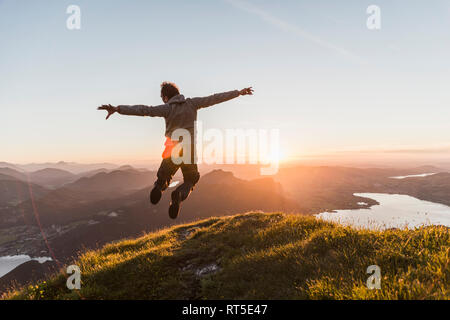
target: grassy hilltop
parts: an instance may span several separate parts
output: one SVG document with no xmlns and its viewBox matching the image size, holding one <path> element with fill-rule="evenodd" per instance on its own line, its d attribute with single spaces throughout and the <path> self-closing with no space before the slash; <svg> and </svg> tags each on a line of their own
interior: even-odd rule
<svg viewBox="0 0 450 320">
<path fill-rule="evenodd" d="M 140 238 L 109 244 L 97 251 L 87 251 L 75 262 L 82 270 L 82 286 L 80 291 L 69 291 L 66 287 L 67 275 L 61 273 L 44 282 L 8 294 L 3 298 L 24 299 L 357 299 L 450 299 L 449 228 L 440 226 L 424 227 L 414 230 L 397 230 L 377 231 L 359 230 L 303 216 L 277 213 L 251 213 L 219 218 L 212 218 L 151 233 Z M 367 275 L 366 270 L 369 265 L 378 265 L 381 269 L 381 290 L 370 290 L 366 288 Z"/>
</svg>

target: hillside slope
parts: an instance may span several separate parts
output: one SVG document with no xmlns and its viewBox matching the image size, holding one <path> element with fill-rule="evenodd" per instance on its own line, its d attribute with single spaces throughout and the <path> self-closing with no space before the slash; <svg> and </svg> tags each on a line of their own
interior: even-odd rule
<svg viewBox="0 0 450 320">
<path fill-rule="evenodd" d="M 449 229 L 445 227 L 425 227 L 414 230 L 398 230 L 376 231 L 358 230 L 304 216 L 280 214 L 249 213 L 242 215 L 208 219 L 188 224 L 173 227 L 135 239 L 109 244 L 100 250 L 86 252 L 76 263 L 82 270 L 82 287 L 80 291 L 69 291 L 65 286 L 67 274 L 57 275 L 48 281 L 11 294 L 5 298 L 27 299 L 246 299 L 449 299 L 450 272 L 449 267 Z M 382 279 L 380 291 L 366 289 L 367 267 L 374 264 L 380 266 Z"/>
</svg>

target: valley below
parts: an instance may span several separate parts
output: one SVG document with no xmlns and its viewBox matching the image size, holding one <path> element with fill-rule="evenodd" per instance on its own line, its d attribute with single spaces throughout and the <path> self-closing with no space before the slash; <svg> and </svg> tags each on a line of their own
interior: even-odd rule
<svg viewBox="0 0 450 320">
<path fill-rule="evenodd" d="M 125 166 L 113 169 L 95 169 L 91 172 L 64 173 L 54 170 L 47 170 L 36 175 L 32 183 L 22 177 L 23 173 L 0 168 L 0 181 L 3 188 L 7 188 L 11 197 L 0 197 L 0 257 L 26 255 L 32 258 L 50 257 L 49 265 L 67 264 L 88 249 L 96 249 L 107 243 L 127 238 L 131 238 L 178 224 L 191 222 L 215 216 L 223 216 L 258 210 L 265 212 L 282 212 L 305 215 L 328 214 L 335 219 L 343 209 L 361 215 L 380 205 L 379 199 L 369 194 L 404 195 L 446 206 L 450 206 L 450 173 L 438 168 L 423 167 L 407 169 L 368 169 L 341 167 L 318 167 L 298 166 L 282 168 L 276 175 L 268 177 L 259 176 L 256 170 L 248 170 L 245 179 L 231 167 L 204 172 L 200 181 L 187 201 L 183 203 L 181 215 L 176 221 L 169 219 L 167 212 L 172 188 L 165 192 L 159 204 L 153 207 L 149 202 L 148 195 L 156 175 L 154 171 Z M 31 268 L 16 268 L 7 275 L 9 279 L 24 278 L 20 285 L 27 281 L 23 273 L 30 272 L 39 266 L 35 263 L 27 262 Z M 10 284 L 0 282 L 0 291 Z M 181 174 L 176 174 L 174 181 L 182 180 Z M 43 270 L 34 272 L 39 276 L 44 276 Z M 437 172 L 431 175 L 424 173 Z"/>
</svg>

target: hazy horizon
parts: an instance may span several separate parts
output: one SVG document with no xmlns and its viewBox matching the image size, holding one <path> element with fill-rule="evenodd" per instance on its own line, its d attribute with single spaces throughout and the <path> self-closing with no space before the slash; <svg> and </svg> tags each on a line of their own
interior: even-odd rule
<svg viewBox="0 0 450 320">
<path fill-rule="evenodd" d="M 408 169 L 424 166 L 433 166 L 445 170 L 450 170 L 450 159 L 423 160 L 417 159 L 413 160 L 401 159 L 369 158 L 352 160 L 347 158 L 341 159 L 337 157 L 317 157 L 313 156 L 300 159 L 285 159 L 279 163 L 280 168 L 296 166 L 318 167 L 322 166 L 339 167 L 368 168 L 385 168 Z M 62 160 L 47 161 L 11 162 L 0 159 L 0 163 L 6 163 L 19 166 L 39 166 L 48 165 L 48 167 L 52 167 L 63 164 L 86 165 L 106 165 L 119 167 L 129 165 L 136 168 L 157 169 L 161 160 L 159 159 L 136 159 L 113 161 L 98 161 L 98 162 Z M 247 163 L 243 164 L 214 164 L 200 163 L 200 167 L 234 168 L 234 169 L 251 165 L 259 166 L 262 164 L 251 164 Z M 0 168 L 3 166 L 0 164 Z"/>
</svg>

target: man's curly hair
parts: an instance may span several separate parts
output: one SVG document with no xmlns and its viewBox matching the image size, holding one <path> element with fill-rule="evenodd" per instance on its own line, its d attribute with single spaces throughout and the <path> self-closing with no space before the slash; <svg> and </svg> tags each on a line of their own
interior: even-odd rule
<svg viewBox="0 0 450 320">
<path fill-rule="evenodd" d="M 174 83 L 170 82 L 163 82 L 161 85 L 161 97 L 165 96 L 169 99 L 179 94 L 180 94 L 178 86 Z"/>
</svg>

